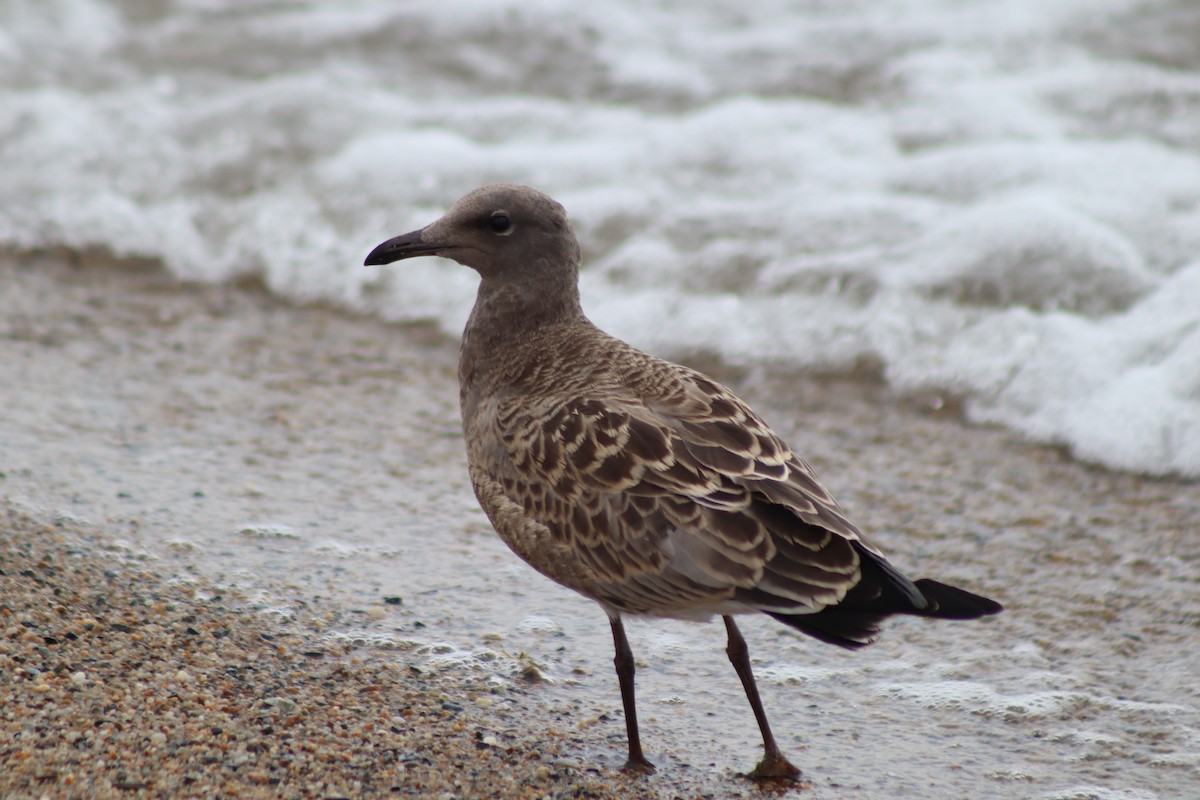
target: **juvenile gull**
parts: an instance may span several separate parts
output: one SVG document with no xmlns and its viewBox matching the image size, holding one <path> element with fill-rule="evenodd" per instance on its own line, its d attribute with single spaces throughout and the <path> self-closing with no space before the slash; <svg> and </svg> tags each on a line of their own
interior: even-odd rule
<svg viewBox="0 0 1200 800">
<path fill-rule="evenodd" d="M 480 187 L 459 200 L 444 217 L 421 229 L 383 242 L 368 255 L 365 265 L 380 265 L 415 256 L 439 255 L 475 269 L 483 279 L 463 335 L 459 367 L 461 408 L 471 479 L 477 498 L 503 541 L 541 574 L 598 602 L 610 618 L 628 737 L 627 770 L 653 771 L 641 748 L 634 701 L 634 664 L 621 615 L 635 614 L 706 620 L 721 614 L 729 637 L 726 652 L 744 687 L 764 741 L 764 757 L 751 776 L 760 779 L 792 779 L 800 774 L 778 749 L 759 698 L 745 643 L 732 617 L 737 613 L 762 612 L 818 640 L 854 649 L 875 641 L 882 620 L 893 614 L 969 620 L 1001 611 L 992 600 L 928 579 L 910 581 L 866 540 L 804 462 L 742 401 L 727 388 L 698 372 L 648 355 L 596 328 L 582 312 L 577 285 L 581 251 L 561 204 L 524 185 L 502 184 Z"/>
</svg>

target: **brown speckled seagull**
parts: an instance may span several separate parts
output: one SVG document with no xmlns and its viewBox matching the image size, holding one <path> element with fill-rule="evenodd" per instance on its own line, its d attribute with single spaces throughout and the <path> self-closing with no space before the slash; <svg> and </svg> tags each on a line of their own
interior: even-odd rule
<svg viewBox="0 0 1200 800">
<path fill-rule="evenodd" d="M 610 618 L 628 737 L 628 770 L 653 771 L 640 745 L 634 698 L 634 660 L 624 632 L 622 614 L 638 614 L 704 620 L 721 614 L 728 633 L 727 654 L 743 685 L 763 737 L 765 755 L 751 776 L 758 779 L 792 779 L 800 775 L 776 746 L 756 688 L 745 643 L 732 616 L 760 611 L 814 638 L 848 648 L 864 647 L 877 637 L 882 619 L 895 614 L 967 620 L 1000 612 L 999 603 L 932 580 L 909 580 L 866 540 L 804 462 L 737 395 L 701 373 L 646 354 L 594 327 L 582 310 L 577 286 L 581 252 L 562 205 L 544 194 L 520 185 L 500 184 L 473 190 L 432 225 L 381 243 L 365 259 L 371 266 L 419 256 L 440 255 L 476 270 L 482 279 L 463 337 L 459 365 L 461 409 L 471 478 L 476 496 L 499 535 L 513 551 L 543 575 L 598 602 Z"/>
</svg>

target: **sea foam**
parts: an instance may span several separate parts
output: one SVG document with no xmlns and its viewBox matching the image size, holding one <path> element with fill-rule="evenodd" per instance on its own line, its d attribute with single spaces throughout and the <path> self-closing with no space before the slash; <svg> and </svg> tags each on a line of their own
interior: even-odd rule
<svg viewBox="0 0 1200 800">
<path fill-rule="evenodd" d="M 461 194 L 487 181 L 514 180 L 538 186 L 567 205 L 585 248 L 584 304 L 602 327 L 667 356 L 709 351 L 735 362 L 771 362 L 838 370 L 871 362 L 898 389 L 956 394 L 972 421 L 998 423 L 1102 465 L 1152 474 L 1200 475 L 1200 60 L 1186 31 L 1200 26 L 1196 4 L 1131 0 L 821 3 L 749 2 L 581 5 L 558 0 L 397 4 L 374 0 L 335 6 L 213 0 L 167 3 L 45 0 L 7 3 L 0 10 L 0 243 L 9 249 L 64 248 L 159 260 L 182 278 L 213 282 L 250 274 L 290 299 L 327 301 L 394 319 L 431 319 L 458 330 L 472 302 L 473 276 L 427 259 L 380 271 L 360 266 L 377 241 L 430 222 Z"/>
</svg>

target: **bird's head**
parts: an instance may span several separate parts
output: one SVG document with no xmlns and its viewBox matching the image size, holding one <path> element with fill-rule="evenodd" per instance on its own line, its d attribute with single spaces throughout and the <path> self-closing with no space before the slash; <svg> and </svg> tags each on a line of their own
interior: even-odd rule
<svg viewBox="0 0 1200 800">
<path fill-rule="evenodd" d="M 387 240 L 372 250 L 364 262 L 368 266 L 388 264 L 403 259 L 429 255 L 445 257 L 476 270 L 484 279 L 506 282 L 538 282 L 552 276 L 576 281 L 580 257 L 580 249 L 563 207 L 547 195 L 528 187 L 515 184 L 495 184 L 478 188 L 457 201 L 444 216 L 423 228 Z"/>
</svg>

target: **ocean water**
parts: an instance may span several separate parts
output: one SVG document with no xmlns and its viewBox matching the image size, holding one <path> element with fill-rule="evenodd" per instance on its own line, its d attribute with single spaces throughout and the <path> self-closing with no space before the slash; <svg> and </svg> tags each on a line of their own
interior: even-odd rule
<svg viewBox="0 0 1200 800">
<path fill-rule="evenodd" d="M 961 399 L 969 420 L 1003 425 L 1111 468 L 1200 477 L 1200 5 L 1191 0 L 760 0 L 583 4 L 562 0 L 316 3 L 239 0 L 3 0 L 0 4 L 0 247 L 104 249 L 123 257 L 158 259 L 183 278 L 210 281 L 253 275 L 289 299 L 322 300 L 394 319 L 436 319 L 448 332 L 460 329 L 473 298 L 474 275 L 433 259 L 368 270 L 361 259 L 378 241 L 430 222 L 461 194 L 483 183 L 508 179 L 537 186 L 566 204 L 585 248 L 584 305 L 602 327 L 664 355 L 715 354 L 735 363 L 777 363 L 830 370 L 876 369 L 896 388 Z"/>
</svg>

